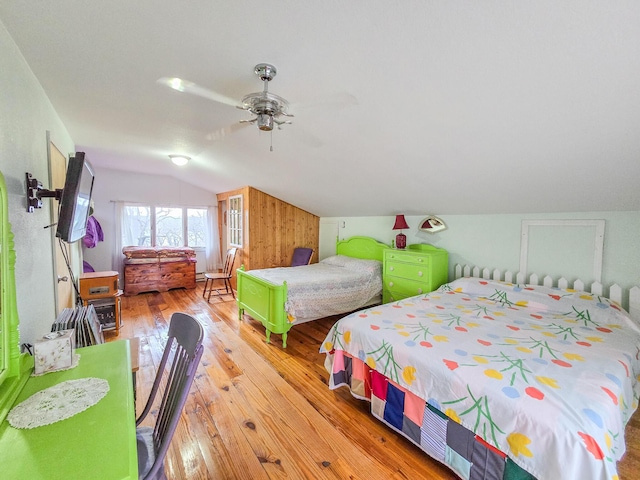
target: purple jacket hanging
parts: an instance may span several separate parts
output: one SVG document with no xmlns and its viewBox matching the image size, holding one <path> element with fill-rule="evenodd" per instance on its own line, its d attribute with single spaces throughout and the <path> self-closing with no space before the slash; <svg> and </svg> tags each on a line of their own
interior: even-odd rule
<svg viewBox="0 0 640 480">
<path fill-rule="evenodd" d="M 94 248 L 99 241 L 103 241 L 104 237 L 103 232 L 101 226 L 97 220 L 93 216 L 89 216 L 87 223 L 87 231 L 85 236 L 83 239 L 84 246 L 88 248 Z"/>
</svg>

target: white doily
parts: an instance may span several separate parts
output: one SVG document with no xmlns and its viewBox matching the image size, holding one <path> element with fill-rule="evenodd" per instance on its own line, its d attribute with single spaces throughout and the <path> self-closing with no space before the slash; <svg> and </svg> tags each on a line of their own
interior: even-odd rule
<svg viewBox="0 0 640 480">
<path fill-rule="evenodd" d="M 109 385 L 107 380 L 92 377 L 66 381 L 38 392 L 14 407 L 8 414 L 7 419 L 11 426 L 15 428 L 22 428 L 29 429 L 54 423 L 68 418 L 87 409 L 100 401 L 109 392 Z"/>
</svg>

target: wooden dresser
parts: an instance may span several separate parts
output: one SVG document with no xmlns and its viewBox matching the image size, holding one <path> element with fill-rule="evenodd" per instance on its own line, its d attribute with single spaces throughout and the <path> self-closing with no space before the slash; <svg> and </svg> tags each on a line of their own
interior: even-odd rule
<svg viewBox="0 0 640 480">
<path fill-rule="evenodd" d="M 425 244 L 410 245 L 407 249 L 388 249 L 384 251 L 383 264 L 383 303 L 401 300 L 405 298 L 430 292 L 437 289 L 448 280 L 448 254 L 445 250 Z"/>
<path fill-rule="evenodd" d="M 195 274 L 196 268 L 195 250 L 188 247 L 124 247 L 122 252 L 125 256 L 124 265 L 124 295 L 128 296 L 150 291 L 158 291 L 163 292 L 175 288 L 196 288 L 196 282 Z"/>
</svg>

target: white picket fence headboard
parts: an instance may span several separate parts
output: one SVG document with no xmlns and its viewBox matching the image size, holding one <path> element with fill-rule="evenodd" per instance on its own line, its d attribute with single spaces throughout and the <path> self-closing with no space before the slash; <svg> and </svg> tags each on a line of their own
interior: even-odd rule
<svg viewBox="0 0 640 480">
<path fill-rule="evenodd" d="M 605 288 L 601 283 L 597 282 L 587 285 L 581 280 L 575 280 L 572 285 L 563 277 L 555 280 L 548 275 L 541 279 L 537 274 L 530 274 L 527 279 L 525 274 L 486 268 L 482 269 L 476 266 L 462 265 L 456 264 L 454 268 L 454 278 L 471 277 L 520 284 L 542 285 L 547 287 L 570 288 L 609 298 L 617 303 L 628 311 L 633 319 L 640 325 L 640 286 L 634 286 L 628 289 L 624 289 L 615 283 Z"/>
</svg>

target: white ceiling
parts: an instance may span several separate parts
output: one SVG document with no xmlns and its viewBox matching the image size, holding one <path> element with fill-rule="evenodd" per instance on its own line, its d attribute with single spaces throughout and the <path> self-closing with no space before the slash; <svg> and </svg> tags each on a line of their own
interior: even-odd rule
<svg viewBox="0 0 640 480">
<path fill-rule="evenodd" d="M 250 185 L 320 216 L 356 216 L 404 214 L 481 214 L 640 210 L 640 1 L 535 0 L 526 2 L 402 0 L 314 1 L 128 0 L 84 1 L 1 0 L 0 16 L 78 146 L 96 166 L 171 175 L 216 193 Z M 263 88 L 252 68 L 261 61 L 274 64 L 279 71 L 269 90 L 289 100 L 295 123 L 273 132 L 273 152 L 269 151 L 271 135 L 251 126 L 236 127 L 249 113 L 158 85 L 159 77 L 180 77 L 235 99 Z M 174 167 L 167 158 L 172 153 L 186 153 L 193 158 L 187 167 Z"/>
</svg>

